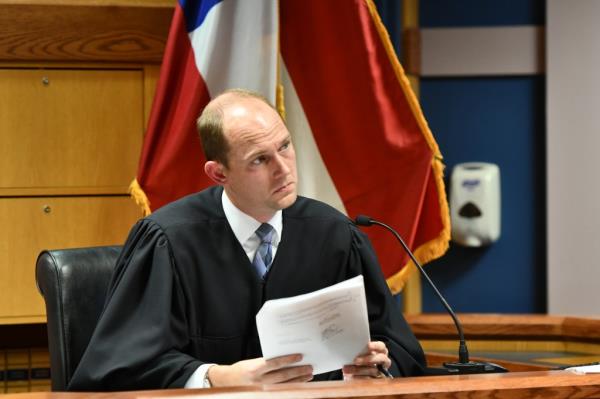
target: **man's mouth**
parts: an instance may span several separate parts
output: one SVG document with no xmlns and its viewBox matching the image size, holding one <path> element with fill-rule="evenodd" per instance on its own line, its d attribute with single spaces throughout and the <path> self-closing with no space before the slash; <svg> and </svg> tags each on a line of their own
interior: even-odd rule
<svg viewBox="0 0 600 399">
<path fill-rule="evenodd" d="M 279 193 L 285 191 L 292 186 L 293 182 L 289 182 L 281 186 L 274 191 L 274 193 Z"/>
</svg>

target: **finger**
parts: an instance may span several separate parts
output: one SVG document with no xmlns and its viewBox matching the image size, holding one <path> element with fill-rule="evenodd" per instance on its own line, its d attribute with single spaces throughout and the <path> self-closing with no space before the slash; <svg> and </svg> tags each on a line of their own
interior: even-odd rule
<svg viewBox="0 0 600 399">
<path fill-rule="evenodd" d="M 388 369 L 391 365 L 391 360 L 386 354 L 380 353 L 375 354 L 371 354 L 363 356 L 360 356 L 354 359 L 354 365 L 372 365 L 381 364 L 384 368 Z"/>
<path fill-rule="evenodd" d="M 286 383 L 303 382 L 307 382 L 311 381 L 314 377 L 313 373 L 309 374 L 294 378 L 290 380 L 284 381 Z"/>
<path fill-rule="evenodd" d="M 286 382 L 297 379 L 302 379 L 308 375 L 312 378 L 312 366 L 298 366 L 296 367 L 291 367 L 278 370 L 267 373 L 262 376 L 259 382 L 266 384 L 274 384 L 279 383 Z"/>
<path fill-rule="evenodd" d="M 372 341 L 367 344 L 366 351 L 355 358 L 358 359 L 364 359 L 358 362 L 366 363 L 373 362 L 368 356 L 373 356 L 379 354 L 383 354 L 387 356 L 389 352 L 384 342 L 378 341 Z"/>
<path fill-rule="evenodd" d="M 367 348 L 368 351 L 372 352 L 388 354 L 388 350 L 386 345 L 384 342 L 380 341 L 372 341 L 368 343 Z"/>
<path fill-rule="evenodd" d="M 343 379 L 344 381 L 357 380 L 371 380 L 374 378 L 373 377 L 365 375 L 359 375 L 347 374 L 343 374 Z M 375 377 L 378 378 L 380 377 Z"/>
<path fill-rule="evenodd" d="M 381 378 L 382 376 L 376 366 L 365 366 L 349 365 L 345 365 L 342 370 L 344 375 L 361 376 L 372 378 Z"/>
<path fill-rule="evenodd" d="M 267 384 L 272 384 L 284 382 L 304 376 L 308 375 L 312 376 L 313 370 L 312 366 L 308 365 L 303 366 L 297 366 L 284 368 L 273 371 L 263 374 L 259 380 L 259 382 Z"/>
<path fill-rule="evenodd" d="M 280 369 L 288 366 L 294 363 L 301 361 L 303 357 L 301 354 L 290 354 L 292 355 L 287 355 L 273 358 L 269 359 L 265 359 L 265 362 L 262 368 L 263 374 L 271 371 Z"/>
</svg>

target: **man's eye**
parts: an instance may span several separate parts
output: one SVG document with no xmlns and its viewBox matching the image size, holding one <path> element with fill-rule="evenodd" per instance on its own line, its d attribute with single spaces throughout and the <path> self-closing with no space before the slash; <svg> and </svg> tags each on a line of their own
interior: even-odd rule
<svg viewBox="0 0 600 399">
<path fill-rule="evenodd" d="M 280 147 L 280 151 L 285 150 L 288 148 L 289 148 L 290 144 L 289 142 L 288 142 L 284 144 Z"/>
<path fill-rule="evenodd" d="M 259 157 L 255 159 L 251 162 L 254 165 L 259 165 L 265 161 L 265 157 L 261 156 L 262 157 Z"/>
</svg>

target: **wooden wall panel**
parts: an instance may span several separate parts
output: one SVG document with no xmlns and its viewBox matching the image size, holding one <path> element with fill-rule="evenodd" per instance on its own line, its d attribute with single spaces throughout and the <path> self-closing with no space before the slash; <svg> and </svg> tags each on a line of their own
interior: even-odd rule
<svg viewBox="0 0 600 399">
<path fill-rule="evenodd" d="M 51 1 L 20 1 L 0 0 L 0 25 L 2 34 L 0 36 L 0 60 L 11 61 L 79 61 L 94 62 L 98 61 L 160 63 L 161 61 L 175 4 L 175 0 L 67 1 L 63 0 Z"/>
<path fill-rule="evenodd" d="M 111 187 L 113 193 L 126 193 L 128 186 L 136 172 L 144 128 L 144 89 L 143 70 L 133 70 L 0 69 L 0 171 L 0 188 L 65 188 L 68 195 L 68 188 L 93 187 Z"/>
<path fill-rule="evenodd" d="M 43 300 L 35 287 L 34 273 L 35 261 L 40 250 L 123 243 L 131 226 L 141 215 L 140 208 L 127 196 L 128 186 L 136 174 L 143 136 L 153 100 L 154 92 L 176 0 L 0 0 L 0 176 L 0 283 L 0 324 L 45 323 Z"/>
<path fill-rule="evenodd" d="M 42 298 L 35 285 L 35 264 L 38 254 L 44 249 L 54 249 L 103 245 L 121 245 L 126 239 L 129 229 L 142 214 L 139 208 L 128 196 L 71 197 L 0 198 L 0 282 L 0 324 L 13 324 L 27 322 L 45 322 L 45 309 Z"/>
</svg>

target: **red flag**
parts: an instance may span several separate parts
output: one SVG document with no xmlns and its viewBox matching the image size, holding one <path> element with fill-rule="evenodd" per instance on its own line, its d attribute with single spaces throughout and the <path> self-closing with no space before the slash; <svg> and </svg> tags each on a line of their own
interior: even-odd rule
<svg viewBox="0 0 600 399">
<path fill-rule="evenodd" d="M 388 36 L 371 1 L 359 0 L 349 2 L 286 0 L 281 2 L 281 53 L 291 81 L 327 170 L 349 216 L 365 214 L 394 226 L 413 250 L 420 261 L 426 262 L 445 253 L 449 238 L 449 219 L 443 181 L 443 167 L 439 150 L 390 43 Z M 370 228 L 369 233 L 392 291 L 397 292 L 406 280 L 408 258 L 388 232 Z"/>
<path fill-rule="evenodd" d="M 210 181 L 203 171 L 204 162 L 195 128 L 195 121 L 201 109 L 211 100 L 204 83 L 197 71 L 181 8 L 177 6 L 175 11 L 161 68 L 161 72 L 145 137 L 136 180 L 129 189 L 138 203 L 143 207 L 146 214 L 176 199 L 209 185 Z"/>
<path fill-rule="evenodd" d="M 420 261 L 426 262 L 442 255 L 447 248 L 449 237 L 449 217 L 444 188 L 441 155 L 371 0 L 339 1 L 280 0 L 279 33 L 281 50 L 280 77 L 283 90 L 278 99 L 284 99 L 286 122 L 292 133 L 298 156 L 299 192 L 330 203 L 351 217 L 362 214 L 384 221 L 397 229 Z M 138 180 L 154 209 L 169 201 L 210 184 L 202 173 L 203 161 L 193 121 L 209 98 L 212 85 L 197 65 L 195 72 L 188 52 L 171 43 L 170 36 L 149 130 L 144 147 Z M 389 234 L 378 229 L 368 229 L 369 234 L 380 259 L 384 273 L 393 292 L 401 290 L 408 273 L 408 258 Z M 186 84 L 181 75 L 196 72 L 204 86 L 192 78 Z M 171 35 L 185 42 L 185 30 L 172 29 Z M 266 89 L 265 96 L 272 98 L 274 93 Z M 205 51 L 219 51 L 218 46 Z M 203 49 L 194 47 L 194 51 L 202 53 Z M 168 85 L 179 89 L 170 92 Z M 174 25 L 181 16 L 176 14 Z"/>
</svg>

